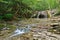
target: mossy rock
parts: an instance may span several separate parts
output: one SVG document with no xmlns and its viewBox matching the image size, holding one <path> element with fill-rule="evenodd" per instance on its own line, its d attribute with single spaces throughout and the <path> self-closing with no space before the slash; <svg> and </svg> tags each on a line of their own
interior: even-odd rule
<svg viewBox="0 0 60 40">
<path fill-rule="evenodd" d="M 4 24 L 0 24 L 0 30 L 4 28 L 5 27 L 12 29 L 15 29 L 17 27 L 13 25 Z"/>
<path fill-rule="evenodd" d="M 8 30 L 12 31 L 16 29 L 16 26 L 12 25 L 8 25 L 7 28 L 11 28 Z"/>
<path fill-rule="evenodd" d="M 0 31 L 9 30 L 10 32 L 15 30 L 16 28 L 16 26 L 12 25 L 4 24 L 0 24 Z M 5 28 L 7 29 L 2 29 Z"/>
<path fill-rule="evenodd" d="M 47 17 L 50 18 L 51 18 L 52 15 L 51 15 L 50 11 L 47 11 Z"/>
<path fill-rule="evenodd" d="M 4 35 L 8 36 L 8 34 L 11 34 L 16 28 L 16 26 L 12 25 L 7 25 L 6 27 L 10 29 L 2 30 L 1 29 L 0 36 L 6 36 Z M 2 27 L 1 25 L 1 28 L 4 28 L 6 26 Z"/>
<path fill-rule="evenodd" d="M 6 26 L 4 24 L 0 24 L 0 30 Z"/>
</svg>

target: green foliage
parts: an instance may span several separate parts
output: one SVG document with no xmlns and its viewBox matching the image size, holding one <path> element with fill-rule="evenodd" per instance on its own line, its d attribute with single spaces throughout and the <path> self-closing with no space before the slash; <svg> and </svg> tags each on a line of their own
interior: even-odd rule
<svg viewBox="0 0 60 40">
<path fill-rule="evenodd" d="M 4 18 L 7 19 L 12 19 L 13 18 L 13 14 L 9 13 L 8 13 L 4 15 Z"/>
<path fill-rule="evenodd" d="M 0 15 L 1 13 L 0 18 L 1 19 L 5 19 L 9 20 L 13 18 L 13 16 L 16 17 L 31 17 L 27 15 L 29 15 L 33 12 L 31 11 L 32 9 L 26 4 L 21 1 L 23 0 L 1 0 L 0 3 Z M 1 15 L 2 15 L 3 16 L 1 16 Z"/>
<path fill-rule="evenodd" d="M 3 18 L 3 16 L 0 16 L 0 20 L 4 19 Z"/>
<path fill-rule="evenodd" d="M 56 0 L 0 0 L 0 19 L 8 19 L 8 20 L 12 19 L 13 15 L 15 17 L 23 17 L 30 18 L 33 13 L 32 12 L 32 11 L 39 10 L 39 11 L 44 10 L 57 8 L 59 6 L 59 2 Z"/>
<path fill-rule="evenodd" d="M 24 3 L 28 5 L 34 10 L 44 10 L 57 8 L 59 5 L 58 0 L 25 0 L 27 1 L 23 0 L 23 4 Z"/>
</svg>

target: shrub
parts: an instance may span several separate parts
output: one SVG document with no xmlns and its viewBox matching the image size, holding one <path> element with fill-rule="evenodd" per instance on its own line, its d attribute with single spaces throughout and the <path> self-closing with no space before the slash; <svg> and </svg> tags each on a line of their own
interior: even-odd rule
<svg viewBox="0 0 60 40">
<path fill-rule="evenodd" d="M 13 14 L 9 13 L 8 13 L 4 15 L 4 19 L 12 20 L 11 19 L 13 18 Z"/>
<path fill-rule="evenodd" d="M 4 17 L 0 15 L 0 20 L 4 19 L 2 18 Z"/>
</svg>

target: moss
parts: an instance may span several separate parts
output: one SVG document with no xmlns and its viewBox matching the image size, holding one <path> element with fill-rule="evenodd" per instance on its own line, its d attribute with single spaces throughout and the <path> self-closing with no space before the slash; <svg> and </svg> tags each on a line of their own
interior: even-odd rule
<svg viewBox="0 0 60 40">
<path fill-rule="evenodd" d="M 0 24 L 0 30 L 5 27 L 4 24 Z"/>
<path fill-rule="evenodd" d="M 0 24 L 0 31 L 5 31 L 2 29 L 6 27 L 7 28 L 6 31 L 7 29 L 9 34 L 10 33 L 16 29 L 16 26 L 12 25 L 8 25 L 8 23 L 5 27 L 5 24 Z"/>
<path fill-rule="evenodd" d="M 47 17 L 50 18 L 51 16 L 51 14 L 48 10 Z"/>
<path fill-rule="evenodd" d="M 7 25 L 7 28 L 11 28 L 8 30 L 12 31 L 16 29 L 16 26 L 12 25 Z"/>
<path fill-rule="evenodd" d="M 12 25 L 8 25 L 7 23 L 7 26 L 4 26 L 4 24 L 0 24 L 0 28 L 3 29 L 4 27 L 8 28 L 5 30 L 1 30 L 0 32 L 0 36 L 4 36 L 2 37 L 8 36 L 8 34 L 11 34 L 16 28 L 16 26 Z"/>
</svg>

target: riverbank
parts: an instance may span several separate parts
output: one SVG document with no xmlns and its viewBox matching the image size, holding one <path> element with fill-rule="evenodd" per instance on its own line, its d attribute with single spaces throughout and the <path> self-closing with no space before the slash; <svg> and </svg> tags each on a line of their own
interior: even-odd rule
<svg viewBox="0 0 60 40">
<path fill-rule="evenodd" d="M 46 17 L 45 19 L 31 18 L 30 19 L 24 19 L 20 21 L 16 21 L 16 22 L 9 23 L 10 25 L 13 25 L 16 26 L 16 28 L 20 28 L 21 29 L 21 28 L 27 28 L 29 26 L 32 28 L 29 30 L 29 32 L 26 33 L 24 33 L 21 36 L 15 36 L 15 37 L 13 37 L 13 39 L 11 38 L 11 40 L 15 40 L 15 38 L 18 38 L 16 40 L 22 40 L 23 39 L 23 40 L 26 40 L 26 37 L 28 40 L 35 40 L 35 37 L 37 40 L 44 40 L 45 37 L 45 40 L 49 39 L 48 40 L 51 40 L 52 39 L 52 40 L 58 40 L 59 39 L 60 40 L 60 38 L 59 37 L 60 35 L 59 34 L 55 34 L 54 32 L 53 33 L 48 31 L 50 29 L 51 26 L 49 25 L 56 23 L 60 24 L 60 22 L 59 22 L 60 20 L 58 20 L 59 18 L 55 18 L 54 19 L 52 18 L 52 19 L 47 19 Z M 10 39 L 8 39 L 9 36 L 12 35 L 11 33 L 13 32 L 14 33 L 14 31 L 11 31 L 11 33 L 10 34 L 8 33 L 8 35 L 7 36 L 5 36 L 5 38 L 0 36 L 1 40 L 4 40 L 6 37 L 8 40 Z M 29 36 L 27 35 L 28 33 L 31 36 L 27 38 L 26 36 Z M 25 39 L 24 36 L 25 36 Z M 43 36 L 41 37 L 41 36 Z M 58 21 L 57 21 L 58 20 Z M 11 29 L 10 29 L 11 30 Z M 13 34 L 14 35 L 14 34 Z M 20 35 L 20 34 L 19 34 Z M 31 37 L 32 37 L 32 38 Z M 40 37 L 40 38 L 39 38 Z M 31 39 L 30 38 L 31 38 Z"/>
</svg>

